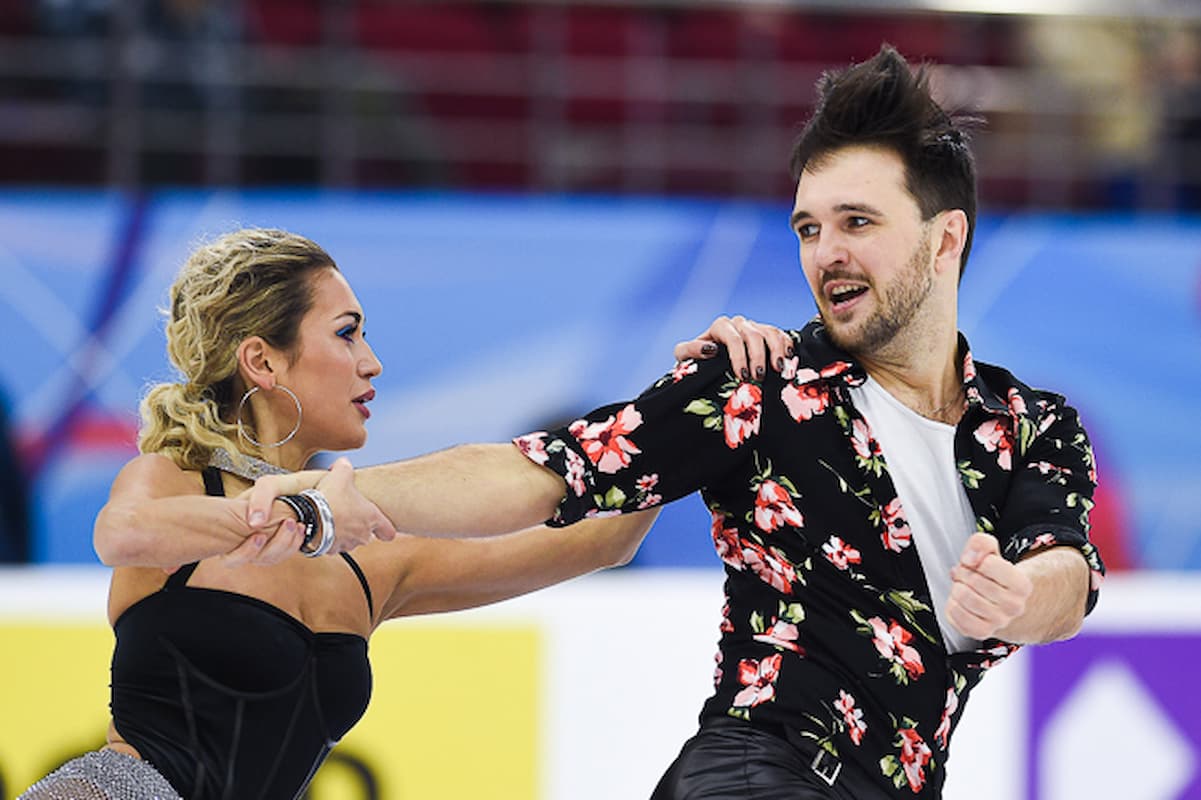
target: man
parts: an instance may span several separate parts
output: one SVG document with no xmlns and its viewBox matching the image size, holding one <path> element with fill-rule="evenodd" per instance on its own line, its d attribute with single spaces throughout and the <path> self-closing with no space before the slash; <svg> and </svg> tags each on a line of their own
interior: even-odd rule
<svg viewBox="0 0 1201 800">
<path fill-rule="evenodd" d="M 693 798 L 855 798 L 940 796 L 950 736 L 980 676 L 1022 644 L 1071 637 L 1094 602 L 1102 565 L 1086 534 L 1094 477 L 1091 449 L 1074 411 L 1057 395 L 1030 389 L 1000 368 L 974 362 L 956 326 L 957 289 L 975 225 L 975 168 L 961 129 L 931 98 L 924 77 L 887 45 L 873 59 L 822 79 L 819 106 L 795 145 L 796 202 L 792 216 L 802 267 L 821 314 L 793 337 L 782 371 L 754 379 L 722 359 L 683 362 L 636 400 L 599 409 L 562 430 L 529 434 L 508 445 L 470 445 L 358 473 L 357 484 L 403 531 L 486 534 L 650 507 L 700 490 L 713 515 L 712 536 L 728 576 L 715 690 L 701 713 L 701 725 L 655 790 L 654 800 Z M 292 484 L 276 482 L 261 488 L 251 507 L 265 509 L 265 499 Z"/>
</svg>

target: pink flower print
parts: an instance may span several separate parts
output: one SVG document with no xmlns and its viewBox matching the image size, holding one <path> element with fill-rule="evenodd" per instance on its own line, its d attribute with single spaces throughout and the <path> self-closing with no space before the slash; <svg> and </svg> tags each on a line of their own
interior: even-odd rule
<svg viewBox="0 0 1201 800">
<path fill-rule="evenodd" d="M 767 630 L 760 634 L 754 634 L 752 638 L 757 641 L 786 649 L 799 654 L 803 654 L 803 649 L 797 643 L 799 632 L 795 624 L 777 619 L 772 624 Z"/>
<path fill-rule="evenodd" d="M 950 731 L 950 722 L 952 717 L 957 710 L 959 705 L 959 698 L 954 688 L 948 688 L 944 708 L 939 725 L 933 737 L 944 751 L 947 748 Z"/>
<path fill-rule="evenodd" d="M 913 635 L 895 620 L 885 623 L 879 616 L 867 620 L 873 631 L 873 642 L 881 657 L 904 668 L 909 679 L 916 679 L 925 672 L 918 650 L 909 645 Z"/>
<path fill-rule="evenodd" d="M 722 609 L 722 619 L 719 628 L 720 631 L 725 632 L 734 632 L 734 627 L 732 622 L 729 618 L 730 610 L 728 597 Z"/>
<path fill-rule="evenodd" d="M 903 511 L 899 498 L 894 498 L 889 504 L 881 509 L 881 515 L 884 526 L 882 537 L 883 544 L 886 549 L 899 553 L 909 546 L 911 542 L 911 532 L 903 515 Z"/>
<path fill-rule="evenodd" d="M 591 509 L 586 512 L 584 516 L 588 519 L 600 519 L 619 516 L 622 514 L 621 510 L 616 508 L 610 509 Z"/>
<path fill-rule="evenodd" d="M 513 442 L 519 449 L 523 455 L 539 465 L 545 465 L 549 457 L 546 451 L 545 439 L 547 433 L 539 431 L 515 438 Z"/>
<path fill-rule="evenodd" d="M 931 750 L 914 728 L 903 728 L 898 731 L 901 742 L 901 763 L 911 791 L 917 794 L 923 788 L 925 781 L 924 769 L 933 754 Z"/>
<path fill-rule="evenodd" d="M 803 517 L 793 504 L 791 494 L 775 481 L 768 479 L 760 483 L 755 501 L 754 522 L 759 529 L 769 533 L 776 530 L 786 524 L 798 528 L 803 526 Z"/>
<path fill-rule="evenodd" d="M 829 378 L 837 376 L 851 369 L 853 365 L 849 362 L 843 361 L 837 361 L 829 364 L 821 369 L 820 374 L 822 378 Z"/>
<path fill-rule="evenodd" d="M 641 452 L 634 442 L 628 439 L 627 435 L 639 427 L 643 421 L 642 416 L 631 402 L 615 416 L 611 416 L 603 422 L 587 424 L 577 432 L 574 424 L 572 432 L 579 440 L 584 451 L 591 461 L 601 472 L 612 474 L 630 465 L 630 456 Z"/>
<path fill-rule="evenodd" d="M 785 359 L 780 375 L 786 381 L 791 381 L 795 379 L 799 382 L 807 382 L 818 377 L 817 373 L 810 369 L 806 369 L 798 371 L 799 361 L 799 356 L 793 356 Z"/>
<path fill-rule="evenodd" d="M 858 456 L 865 461 L 880 455 L 881 451 L 877 442 L 872 437 L 867 424 L 862 418 L 857 418 L 852 421 L 852 431 L 851 442 Z"/>
<path fill-rule="evenodd" d="M 758 577 L 781 593 L 791 593 L 793 583 L 797 578 L 794 566 L 784 558 L 782 552 L 774 548 L 770 551 L 752 542 L 743 542 L 742 560 Z"/>
<path fill-rule="evenodd" d="M 676 364 L 672 371 L 672 375 L 673 383 L 677 383 L 687 376 L 695 373 L 698 367 L 697 363 L 691 358 Z"/>
<path fill-rule="evenodd" d="M 1053 546 L 1056 544 L 1056 539 L 1054 534 L 1050 533 L 1044 533 L 1039 535 L 1032 541 L 1030 549 L 1038 549 Z"/>
<path fill-rule="evenodd" d="M 1027 406 L 1024 399 L 1016 388 L 1010 387 L 1007 393 L 1007 403 L 1010 412 L 1012 416 L 1025 415 L 1027 412 Z"/>
<path fill-rule="evenodd" d="M 762 393 L 760 386 L 749 383 L 741 383 L 727 399 L 724 409 L 724 431 L 726 444 L 731 449 L 735 449 L 752 435 L 758 434 L 760 425 Z"/>
<path fill-rule="evenodd" d="M 1059 419 L 1055 413 L 1048 413 L 1040 419 L 1038 430 L 1038 434 L 1043 434 Z"/>
<path fill-rule="evenodd" d="M 781 392 L 781 398 L 792 418 L 798 422 L 805 421 L 823 413 L 829 407 L 830 397 L 828 391 L 823 383 L 815 381 L 806 383 L 800 382 L 787 383 Z M 802 372 L 812 372 L 812 370 L 802 370 Z"/>
<path fill-rule="evenodd" d="M 977 374 L 973 359 L 969 353 L 966 353 L 963 360 L 963 378 L 965 382 L 969 382 L 975 379 Z"/>
<path fill-rule="evenodd" d="M 840 537 L 832 535 L 822 548 L 826 558 L 840 570 L 846 570 L 850 564 L 861 564 L 861 555 L 859 551 L 845 543 Z"/>
<path fill-rule="evenodd" d="M 718 557 L 725 563 L 736 569 L 741 570 L 744 566 L 741 543 L 738 530 L 732 527 L 725 527 L 725 516 L 714 512 L 711 532 Z"/>
<path fill-rule="evenodd" d="M 774 688 L 782 662 L 782 655 L 777 653 L 759 661 L 752 659 L 741 659 L 738 666 L 738 679 L 744 687 L 732 700 L 735 707 L 752 707 L 774 699 Z"/>
<path fill-rule="evenodd" d="M 641 510 L 653 507 L 662 503 L 662 496 L 658 494 L 649 493 L 638 502 L 636 508 Z"/>
<path fill-rule="evenodd" d="M 977 651 L 978 654 L 984 656 L 979 663 L 979 666 L 982 671 L 990 669 L 999 664 L 1020 648 L 1016 645 L 1001 642 L 989 648 Z"/>
<path fill-rule="evenodd" d="M 1010 470 L 1012 466 L 1012 453 L 1014 446 L 1013 436 L 1007 421 L 994 418 L 985 421 L 974 432 L 975 439 L 983 445 L 988 452 L 996 452 L 998 464 L 1002 470 Z"/>
<path fill-rule="evenodd" d="M 1049 462 L 1043 461 L 1029 463 L 1028 468 L 1037 470 L 1041 474 L 1045 476 L 1053 473 L 1057 475 L 1071 475 L 1072 471 L 1068 468 L 1058 466 Z"/>
<path fill-rule="evenodd" d="M 657 473 L 656 474 L 644 475 L 637 479 L 635 484 L 642 497 L 638 500 L 637 509 L 645 509 L 662 503 L 662 496 L 650 491 L 659 483 L 659 477 Z"/>
<path fill-rule="evenodd" d="M 582 497 L 587 490 L 584 480 L 585 470 L 585 461 L 573 450 L 567 448 L 565 458 L 566 472 L 565 479 L 568 485 L 578 497 Z"/>
<path fill-rule="evenodd" d="M 863 716 L 862 710 L 856 707 L 854 697 L 843 690 L 839 690 L 839 699 L 833 702 L 833 707 L 841 714 L 849 736 L 855 745 L 860 745 L 867 728 Z"/>
</svg>

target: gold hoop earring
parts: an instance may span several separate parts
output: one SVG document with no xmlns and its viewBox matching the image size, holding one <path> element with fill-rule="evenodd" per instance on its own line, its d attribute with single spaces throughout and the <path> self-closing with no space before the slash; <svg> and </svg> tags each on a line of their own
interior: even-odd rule
<svg viewBox="0 0 1201 800">
<path fill-rule="evenodd" d="M 296 405 L 297 419 L 293 428 L 284 438 L 274 443 L 264 444 L 259 442 L 246 432 L 242 417 L 243 408 L 250 397 L 261 389 L 258 385 L 252 386 L 242 397 L 237 408 L 236 419 L 237 428 L 239 437 L 257 448 L 277 448 L 290 441 L 297 433 L 301 424 L 302 416 L 302 408 L 300 400 L 294 392 L 281 384 L 276 384 L 276 388 L 280 389 L 288 395 Z"/>
</svg>

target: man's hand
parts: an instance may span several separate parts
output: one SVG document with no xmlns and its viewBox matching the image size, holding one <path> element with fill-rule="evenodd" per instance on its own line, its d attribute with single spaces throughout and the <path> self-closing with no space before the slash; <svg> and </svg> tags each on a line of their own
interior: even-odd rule
<svg viewBox="0 0 1201 800">
<path fill-rule="evenodd" d="M 280 495 L 293 494 L 307 488 L 316 488 L 324 494 L 333 512 L 335 524 L 335 540 L 332 552 L 346 552 L 375 538 L 386 541 L 395 539 L 396 531 L 388 517 L 362 495 L 355 486 L 353 469 L 348 459 L 341 457 L 335 461 L 328 472 L 310 471 L 259 478 L 245 496 L 248 501 L 248 522 L 252 529 L 265 526 L 270 518 L 272 505 Z M 250 537 L 261 535 L 261 531 Z"/>
<path fill-rule="evenodd" d="M 346 552 L 375 538 L 384 541 L 390 541 L 395 538 L 396 532 L 391 522 L 376 505 L 365 498 L 356 488 L 353 468 L 348 458 L 340 457 L 332 464 L 328 473 L 317 484 L 316 488 L 324 494 L 334 514 L 336 536 L 332 552 Z"/>
<path fill-rule="evenodd" d="M 1005 627 L 1025 613 L 1034 588 L 1033 583 L 1025 571 L 1001 556 L 998 541 L 993 535 L 977 533 L 970 537 L 965 546 L 959 564 L 951 569 L 952 585 L 946 609 L 947 617 L 957 630 L 966 636 L 982 640 L 997 636 Z"/>
<path fill-rule="evenodd" d="M 792 339 L 782 330 L 774 326 L 749 320 L 739 315 L 734 317 L 721 316 L 714 320 L 707 330 L 692 340 L 678 343 L 673 350 L 677 361 L 712 358 L 718 351 L 717 344 L 726 345 L 734 374 L 749 381 L 753 375 L 756 380 L 761 380 L 766 373 L 766 366 L 769 362 L 777 371 L 783 371 L 784 359 L 793 355 Z"/>
</svg>

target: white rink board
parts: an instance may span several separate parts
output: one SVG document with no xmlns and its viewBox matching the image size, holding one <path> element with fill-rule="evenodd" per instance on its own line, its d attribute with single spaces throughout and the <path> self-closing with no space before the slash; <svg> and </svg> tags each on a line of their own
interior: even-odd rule
<svg viewBox="0 0 1201 800">
<path fill-rule="evenodd" d="M 542 759 L 543 797 L 549 800 L 608 800 L 646 797 L 682 742 L 694 731 L 697 712 L 710 690 L 719 611 L 722 603 L 721 574 L 715 570 L 628 570 L 583 578 L 546 591 L 484 609 L 388 623 L 392 625 L 433 626 L 535 624 L 543 633 L 546 649 Z M 945 797 L 949 800 L 1019 800 L 1025 796 L 1028 648 L 989 674 L 974 694 L 953 744 Z M 1177 574 L 1144 574 L 1107 580 L 1099 607 L 1085 625 L 1089 634 L 1165 632 L 1201 634 L 1201 576 Z M 108 572 L 96 567 L 0 569 L 0 621 L 103 622 Z M 1104 797 L 1105 791 L 1079 786 L 1080 796 Z"/>
</svg>

